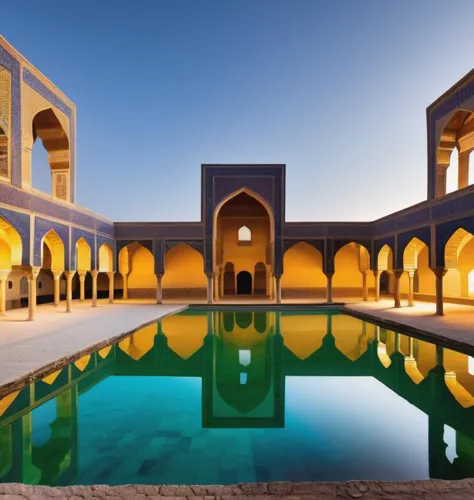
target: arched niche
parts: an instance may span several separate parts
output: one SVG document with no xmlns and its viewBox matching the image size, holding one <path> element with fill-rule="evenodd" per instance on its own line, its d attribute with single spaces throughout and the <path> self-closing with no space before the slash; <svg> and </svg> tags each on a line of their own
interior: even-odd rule
<svg viewBox="0 0 474 500">
<path fill-rule="evenodd" d="M 164 273 L 162 281 L 163 295 L 166 298 L 206 298 L 207 279 L 204 270 L 204 260 L 202 254 L 195 249 L 184 243 L 180 243 L 172 248 L 165 254 L 164 263 Z"/>
<path fill-rule="evenodd" d="M 283 259 L 283 266 L 284 272 L 281 279 L 282 293 L 285 298 L 298 297 L 325 297 L 327 279 L 323 272 L 323 257 L 320 251 L 306 242 L 299 242 L 290 247 L 284 254 Z"/>
<path fill-rule="evenodd" d="M 40 147 L 39 141 L 46 152 L 47 158 L 43 155 L 44 161 L 47 161 L 50 169 L 51 179 L 51 193 L 54 198 L 69 202 L 71 198 L 70 187 L 70 142 L 66 131 L 56 113 L 51 107 L 40 111 L 35 115 L 32 121 L 32 138 L 33 138 L 31 162 L 33 164 L 29 174 L 31 184 L 34 188 L 36 183 L 35 178 L 39 178 L 39 172 L 35 172 L 34 160 L 37 155 L 35 149 Z M 38 150 L 40 161 L 41 163 L 42 154 Z"/>
</svg>

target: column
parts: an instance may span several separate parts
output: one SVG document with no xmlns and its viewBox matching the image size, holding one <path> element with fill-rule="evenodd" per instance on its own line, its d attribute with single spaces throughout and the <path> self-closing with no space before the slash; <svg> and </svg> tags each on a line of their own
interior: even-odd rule
<svg viewBox="0 0 474 500">
<path fill-rule="evenodd" d="M 272 285 L 272 271 L 271 266 L 266 265 L 266 296 L 270 299 L 272 299 L 272 289 L 271 291 Z"/>
<path fill-rule="evenodd" d="M 393 273 L 395 279 L 394 288 L 394 307 L 397 308 L 401 307 L 400 296 L 400 278 L 404 272 L 404 270 L 395 269 L 394 268 Z"/>
<path fill-rule="evenodd" d="M 444 350 L 442 346 L 437 345 L 436 348 L 436 367 L 445 369 L 444 368 Z"/>
<path fill-rule="evenodd" d="M 56 308 L 59 305 L 60 301 L 60 279 L 64 271 L 62 270 L 53 270 L 52 273 L 53 273 L 54 283 L 54 301 L 53 303 Z"/>
<path fill-rule="evenodd" d="M 458 189 L 461 189 L 469 185 L 469 159 L 471 151 L 467 150 L 459 153 L 458 166 Z"/>
<path fill-rule="evenodd" d="M 380 279 L 379 272 L 376 270 L 373 271 L 375 282 L 375 301 L 379 301 L 380 299 Z"/>
<path fill-rule="evenodd" d="M 107 273 L 109 280 L 109 303 L 112 304 L 114 303 L 114 272 L 109 272 Z"/>
<path fill-rule="evenodd" d="M 208 275 L 207 278 L 207 302 L 208 304 L 212 304 L 213 302 L 213 275 Z"/>
<path fill-rule="evenodd" d="M 440 316 L 444 315 L 443 292 L 443 277 L 446 273 L 448 269 L 442 268 L 436 268 L 432 270 L 434 271 L 436 278 L 436 315 Z"/>
<path fill-rule="evenodd" d="M 214 299 L 216 302 L 219 298 L 219 272 L 215 274 L 214 275 L 214 281 L 213 285 Z"/>
<path fill-rule="evenodd" d="M 10 271 L 6 270 L 4 271 L 0 271 L 0 316 L 5 315 L 6 311 L 6 284 L 8 276 Z"/>
<path fill-rule="evenodd" d="M 334 273 L 335 272 L 326 272 L 327 282 L 326 295 L 326 299 L 328 303 L 332 303 L 333 302 L 332 291 L 332 280 Z"/>
<path fill-rule="evenodd" d="M 95 271 L 91 271 L 92 279 L 92 307 L 97 307 L 97 283 L 98 271 L 94 270 Z"/>
<path fill-rule="evenodd" d="M 400 335 L 399 333 L 395 333 L 394 345 L 394 349 L 396 353 L 400 353 L 401 351 L 401 342 Z"/>
<path fill-rule="evenodd" d="M 123 300 L 127 300 L 128 298 L 128 274 L 124 273 L 122 273 L 123 285 Z"/>
<path fill-rule="evenodd" d="M 39 274 L 41 268 L 37 267 L 32 267 L 30 271 L 29 271 L 27 275 L 28 279 L 28 297 L 29 309 L 28 320 L 32 321 L 35 317 L 36 313 L 37 287 L 37 278 Z"/>
<path fill-rule="evenodd" d="M 74 276 L 76 271 L 66 271 L 64 272 L 66 279 L 66 312 L 70 313 L 72 310 L 72 280 Z"/>
<path fill-rule="evenodd" d="M 368 301 L 368 289 L 367 276 L 367 272 L 365 271 L 361 271 L 362 273 L 363 282 L 362 287 L 362 297 L 363 301 Z"/>
<path fill-rule="evenodd" d="M 156 299 L 156 303 L 158 304 L 162 304 L 162 279 L 163 275 L 162 274 L 158 274 L 156 275 L 157 279 Z"/>
<path fill-rule="evenodd" d="M 409 282 L 408 301 L 408 306 L 413 308 L 414 304 L 414 278 L 415 270 L 409 270 L 408 273 Z"/>
<path fill-rule="evenodd" d="M 87 272 L 88 271 L 78 271 L 80 286 L 80 302 L 84 302 L 85 300 L 85 280 Z"/>
<path fill-rule="evenodd" d="M 437 195 L 438 197 L 443 196 L 446 194 L 446 172 L 449 165 L 442 164 L 438 164 L 437 167 Z"/>
<path fill-rule="evenodd" d="M 220 297 L 223 298 L 224 296 L 224 287 L 225 269 L 223 268 L 221 268 L 219 285 L 220 289 Z"/>
<path fill-rule="evenodd" d="M 277 304 L 281 304 L 282 300 L 281 291 L 281 276 L 275 276 L 275 286 L 276 298 L 276 302 Z"/>
</svg>

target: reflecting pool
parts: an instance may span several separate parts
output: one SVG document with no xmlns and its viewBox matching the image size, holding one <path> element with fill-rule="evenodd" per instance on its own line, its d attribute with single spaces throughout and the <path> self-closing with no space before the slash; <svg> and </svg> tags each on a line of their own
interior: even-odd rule
<svg viewBox="0 0 474 500">
<path fill-rule="evenodd" d="M 432 478 L 454 479 L 474 476 L 474 360 L 470 356 L 394 332 L 337 312 L 187 311 L 146 327 L 117 343 L 90 355 L 0 400 L 0 481 L 55 485 L 80 484 L 225 484 L 256 481 L 340 481 L 352 479 L 401 480 Z"/>
</svg>

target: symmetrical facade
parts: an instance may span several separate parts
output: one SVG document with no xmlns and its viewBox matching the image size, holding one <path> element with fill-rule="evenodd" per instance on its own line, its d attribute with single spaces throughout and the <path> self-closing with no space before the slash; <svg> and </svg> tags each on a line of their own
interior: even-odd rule
<svg viewBox="0 0 474 500">
<path fill-rule="evenodd" d="M 113 301 L 115 293 L 126 298 L 176 299 L 217 301 L 239 294 L 274 299 L 319 297 L 330 302 L 336 297 L 359 296 L 365 300 L 372 296 L 378 301 L 380 293 L 393 294 L 396 307 L 406 298 L 411 305 L 416 297 L 436 301 L 436 312 L 442 314 L 444 300 L 469 302 L 474 293 L 474 187 L 469 184 L 469 156 L 474 148 L 474 70 L 430 106 L 427 111 L 428 141 L 428 197 L 426 201 L 373 222 L 361 223 L 285 222 L 285 165 L 202 165 L 201 204 L 201 221 L 186 223 L 114 223 L 75 204 L 76 148 L 76 111 L 73 103 L 4 40 L 0 37 L 0 312 L 28 303 L 31 320 L 38 300 L 50 300 L 57 305 L 63 293 L 68 311 L 75 293 L 82 301 L 89 295 L 94 306 L 102 292 Z M 35 141 L 41 141 L 48 153 L 52 184 L 52 196 L 34 190 L 31 181 L 31 151 Z M 454 155 L 458 156 L 458 190 L 446 195 L 446 172 Z"/>
</svg>

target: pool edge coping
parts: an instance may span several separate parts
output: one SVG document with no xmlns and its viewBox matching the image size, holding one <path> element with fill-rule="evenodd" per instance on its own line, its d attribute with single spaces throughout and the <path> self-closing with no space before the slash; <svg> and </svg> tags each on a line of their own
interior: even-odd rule
<svg viewBox="0 0 474 500">
<path fill-rule="evenodd" d="M 162 319 L 182 312 L 189 308 L 187 304 L 181 305 L 176 304 L 176 309 L 167 313 L 149 320 L 144 321 L 132 329 L 107 338 L 103 340 L 94 343 L 72 354 L 69 354 L 18 377 L 4 384 L 0 385 L 0 399 L 10 394 L 15 391 L 19 391 L 36 380 L 41 379 L 56 371 L 60 370 L 70 364 L 82 357 L 93 353 L 118 342 L 139 330 Z"/>
<path fill-rule="evenodd" d="M 292 500 L 352 498 L 367 498 L 371 500 L 386 498 L 421 498 L 429 500 L 431 494 L 436 498 L 450 498 L 451 492 L 456 500 L 471 499 L 474 488 L 474 478 L 455 480 L 430 479 L 406 481 L 372 481 L 357 480 L 341 482 L 276 482 L 240 483 L 233 485 L 160 485 L 128 484 L 115 486 L 101 485 L 82 486 L 78 485 L 53 487 L 47 486 L 27 485 L 20 483 L 0 483 L 0 495 L 20 495 L 26 498 L 50 497 L 73 498 L 101 498 L 113 497 L 118 499 L 139 497 L 144 498 L 177 498 L 190 500 L 219 499 L 227 500 L 234 497 L 247 500 L 267 498 L 272 499 Z"/>
</svg>

